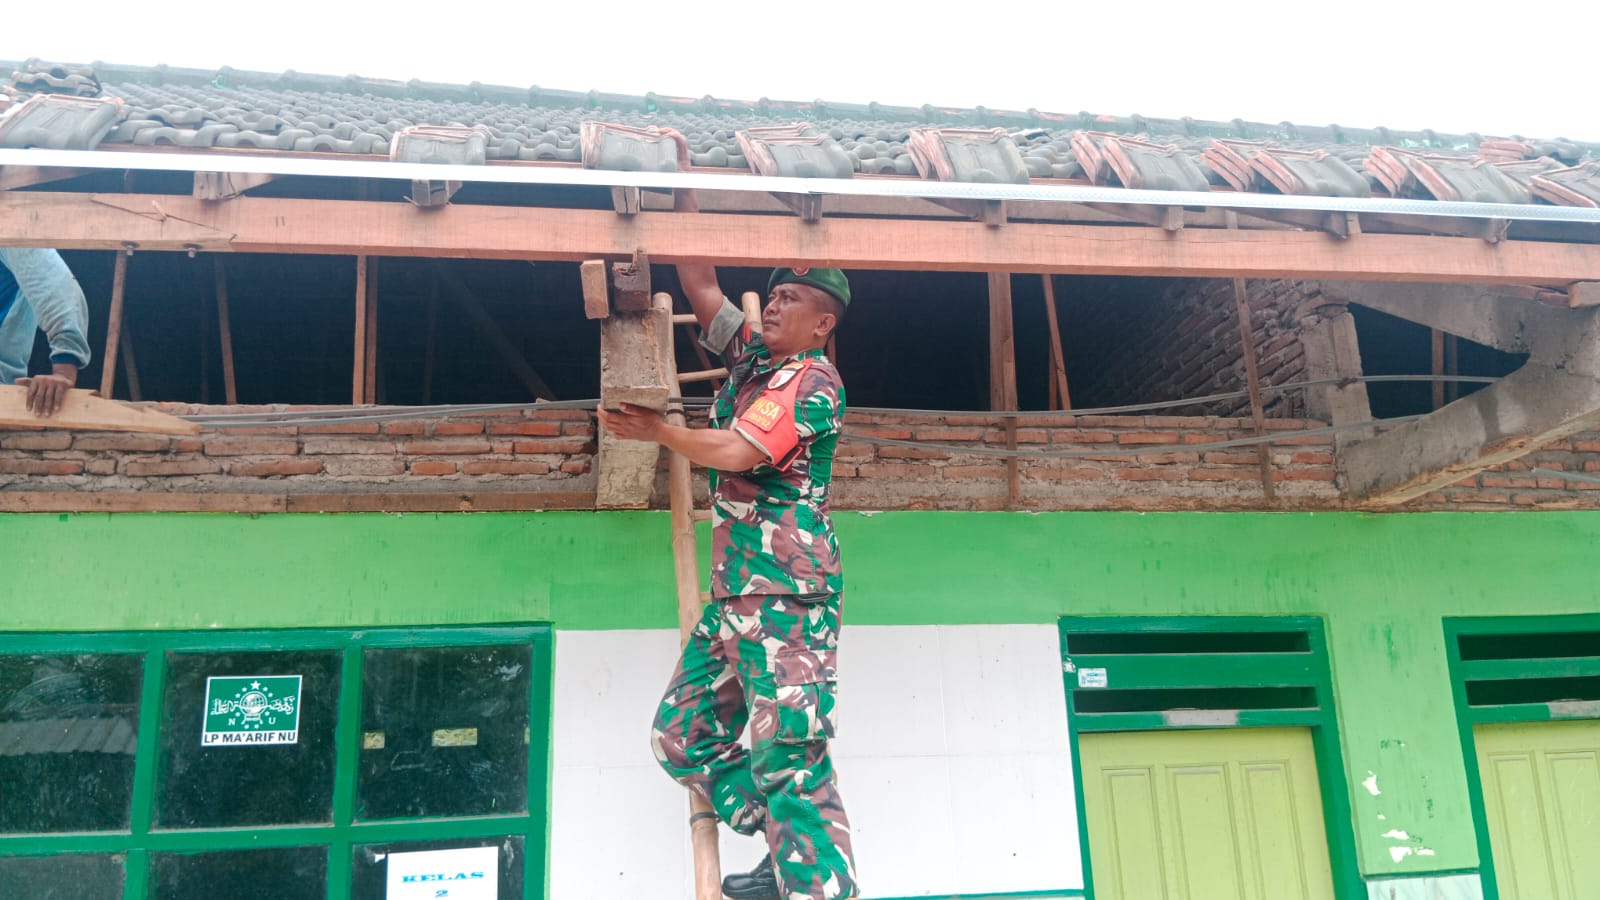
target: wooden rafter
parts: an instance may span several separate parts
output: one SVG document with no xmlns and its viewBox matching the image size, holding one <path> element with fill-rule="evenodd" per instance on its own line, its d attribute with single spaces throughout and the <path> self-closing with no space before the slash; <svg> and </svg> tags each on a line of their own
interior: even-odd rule
<svg viewBox="0 0 1600 900">
<path fill-rule="evenodd" d="M 1339 242 L 1317 233 L 1186 228 L 1176 234 L 1152 229 L 1012 222 L 1001 229 L 964 221 L 891 221 L 827 218 L 810 226 L 794 218 L 696 213 L 646 213 L 624 218 L 608 210 L 452 206 L 426 212 L 396 203 L 242 197 L 225 204 L 206 204 L 191 197 L 0 192 L 0 245 L 56 247 L 66 249 L 118 249 L 127 242 L 146 250 L 229 249 L 240 252 L 488 258 L 572 261 L 601 257 L 625 260 L 640 246 L 649 246 L 654 262 L 765 266 L 776 260 L 863 269 L 1059 273 L 1190 277 L 1337 278 L 1353 280 L 1533 284 L 1600 280 L 1600 256 L 1591 245 L 1508 240 L 1492 245 L 1480 239 L 1363 233 Z"/>
<path fill-rule="evenodd" d="M 95 170 L 67 167 L 25 166 L 9 165 L 0 168 L 0 191 L 22 188 L 59 181 L 83 175 Z"/>
</svg>

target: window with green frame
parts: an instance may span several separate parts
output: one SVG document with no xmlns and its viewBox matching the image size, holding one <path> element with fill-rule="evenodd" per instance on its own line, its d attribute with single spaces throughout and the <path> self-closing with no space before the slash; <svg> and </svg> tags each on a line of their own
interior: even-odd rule
<svg viewBox="0 0 1600 900">
<path fill-rule="evenodd" d="M 238 900 L 401 900 L 437 896 L 523 900 L 543 896 L 552 654 L 548 625 L 396 629 L 50 634 L 0 633 L 0 896 L 25 900 L 205 900 L 222 895 Z"/>
</svg>

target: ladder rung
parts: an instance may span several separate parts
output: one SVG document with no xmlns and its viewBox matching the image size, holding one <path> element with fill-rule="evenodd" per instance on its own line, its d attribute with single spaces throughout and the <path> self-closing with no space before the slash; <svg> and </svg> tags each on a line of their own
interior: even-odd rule
<svg viewBox="0 0 1600 900">
<path fill-rule="evenodd" d="M 709 508 L 705 510 L 695 510 L 692 514 L 692 521 L 710 521 L 714 518 L 712 512 Z"/>
<path fill-rule="evenodd" d="M 726 378 L 729 372 L 725 367 L 695 372 L 683 373 L 678 376 L 679 383 L 691 383 Z"/>
<path fill-rule="evenodd" d="M 692 313 L 684 314 L 672 314 L 671 321 L 673 325 L 694 325 L 698 324 L 697 317 Z"/>
</svg>

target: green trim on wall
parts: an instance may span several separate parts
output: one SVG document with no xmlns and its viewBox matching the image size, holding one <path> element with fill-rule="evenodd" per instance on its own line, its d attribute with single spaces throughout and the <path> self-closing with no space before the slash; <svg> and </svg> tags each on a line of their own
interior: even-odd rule
<svg viewBox="0 0 1600 900">
<path fill-rule="evenodd" d="M 1309 615 L 1324 618 L 1362 873 L 1389 875 L 1478 868 L 1465 767 L 1458 750 L 1442 617 L 1591 613 L 1600 607 L 1600 583 L 1589 564 L 1600 544 L 1600 513 L 1096 513 L 846 512 L 835 516 L 847 572 L 846 620 L 853 625 L 1053 624 L 1063 615 Z M 668 514 L 642 511 L 445 514 L 240 515 L 172 514 L 0 515 L 0 628 L 37 631 L 313 627 L 335 628 L 549 621 L 558 629 L 671 628 L 676 625 Z M 1394 828 L 1420 837 L 1438 855 L 1392 862 L 1381 834 Z M 1359 787 L 1375 775 L 1380 795 Z"/>
</svg>

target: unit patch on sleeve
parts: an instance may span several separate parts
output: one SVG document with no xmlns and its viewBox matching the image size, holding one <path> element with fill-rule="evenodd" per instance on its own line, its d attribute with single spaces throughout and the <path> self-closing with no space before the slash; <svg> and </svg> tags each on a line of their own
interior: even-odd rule
<svg viewBox="0 0 1600 900">
<path fill-rule="evenodd" d="M 773 399 L 766 397 L 761 397 L 748 409 L 741 420 L 765 432 L 771 432 L 785 412 L 783 406 Z"/>
</svg>

